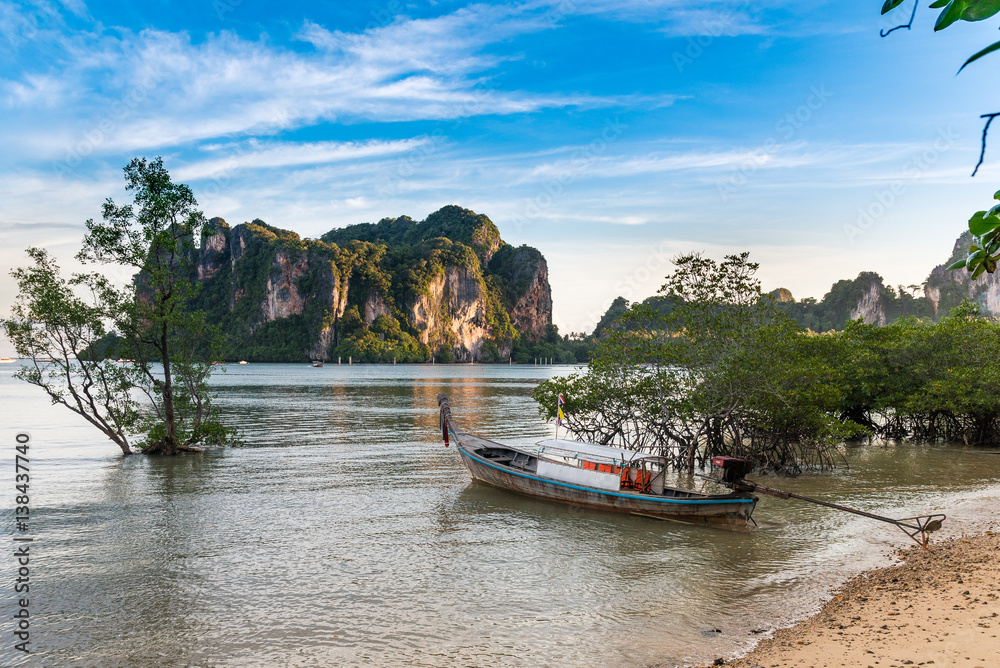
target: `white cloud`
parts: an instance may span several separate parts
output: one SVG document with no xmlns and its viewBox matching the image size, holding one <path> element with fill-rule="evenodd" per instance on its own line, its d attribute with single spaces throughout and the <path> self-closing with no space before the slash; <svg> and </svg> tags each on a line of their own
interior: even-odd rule
<svg viewBox="0 0 1000 668">
<path fill-rule="evenodd" d="M 0 78 L 0 94 L 10 113 L 0 135 L 11 154 L 74 162 L 76 157 L 157 150 L 233 136 L 266 136 L 322 122 L 390 122 L 528 113 L 549 108 L 668 104 L 674 99 L 667 95 L 656 99 L 528 92 L 495 88 L 487 75 L 502 59 L 489 53 L 490 46 L 515 35 L 551 27 L 538 12 L 529 8 L 476 5 L 433 19 L 404 19 L 354 35 L 330 30 L 307 21 L 297 35 L 316 49 L 302 52 L 274 45 L 265 36 L 253 42 L 228 32 L 212 35 L 195 44 L 187 34 L 154 30 L 46 35 L 46 42 L 60 54 L 45 71 L 26 71 Z"/>
<path fill-rule="evenodd" d="M 245 144 L 215 145 L 211 147 L 212 152 L 226 153 L 224 156 L 201 161 L 174 170 L 175 178 L 184 181 L 225 176 L 241 169 L 254 169 L 311 165 L 385 157 L 415 149 L 429 142 L 425 137 L 393 141 L 344 142 L 266 142 L 251 140 Z"/>
</svg>

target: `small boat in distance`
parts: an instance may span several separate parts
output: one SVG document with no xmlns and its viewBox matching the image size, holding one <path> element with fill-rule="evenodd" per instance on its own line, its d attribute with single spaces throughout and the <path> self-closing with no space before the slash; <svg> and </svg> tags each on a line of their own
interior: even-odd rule
<svg viewBox="0 0 1000 668">
<path fill-rule="evenodd" d="M 4 357 L 0 357 L 0 364 L 10 364 L 14 363 L 15 360 L 8 358 Z"/>
<path fill-rule="evenodd" d="M 706 525 L 747 531 L 758 498 L 746 492 L 709 494 L 666 486 L 667 460 L 659 456 L 595 444 L 548 438 L 528 447 L 514 447 L 472 435 L 457 428 L 452 417 L 447 396 L 438 394 L 442 435 L 447 447 L 450 435 L 454 437 L 460 457 L 473 479 L 493 486 L 531 496 L 589 508 L 639 515 L 685 523 Z"/>
<path fill-rule="evenodd" d="M 237 363 L 240 365 L 246 365 L 249 363 L 245 360 L 241 360 Z"/>
<path fill-rule="evenodd" d="M 312 360 L 312 366 L 315 367 L 323 367 L 324 365 L 324 361 L 322 360 Z"/>
</svg>

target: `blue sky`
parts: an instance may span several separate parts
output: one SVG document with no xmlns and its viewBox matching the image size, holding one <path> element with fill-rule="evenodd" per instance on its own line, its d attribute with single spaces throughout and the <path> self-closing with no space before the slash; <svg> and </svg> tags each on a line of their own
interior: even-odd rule
<svg viewBox="0 0 1000 668">
<path fill-rule="evenodd" d="M 749 249 L 767 288 L 788 287 L 796 297 L 822 297 L 834 281 L 874 269 L 893 285 L 919 284 L 947 255 L 971 212 L 988 206 L 1000 175 L 1000 131 L 978 177 L 968 178 L 978 156 L 983 113 L 1000 111 L 997 89 L 1000 53 L 954 75 L 967 56 L 997 39 L 995 20 L 932 34 L 933 12 L 922 8 L 913 27 L 880 39 L 878 31 L 897 22 L 879 17 L 880 2 L 703 2 L 696 6 L 672 0 L 564 0 L 499 3 L 434 2 L 266 3 L 249 0 L 157 1 L 131 5 L 68 0 L 42 3 L 0 2 L 0 273 L 0 314 L 6 314 L 14 296 L 8 269 L 25 263 L 24 247 L 45 245 L 71 270 L 86 218 L 98 217 L 104 198 L 124 199 L 121 169 L 133 156 L 162 157 L 175 179 L 192 185 L 204 212 L 235 224 L 257 218 L 313 238 L 334 227 L 405 214 L 418 219 L 449 203 L 489 215 L 509 243 L 536 245 L 549 260 L 556 323 L 563 332 L 590 330 L 617 294 L 635 301 L 656 292 L 676 253 L 700 250 L 714 256 Z M 912 4 L 896 10 L 905 21 Z"/>
</svg>

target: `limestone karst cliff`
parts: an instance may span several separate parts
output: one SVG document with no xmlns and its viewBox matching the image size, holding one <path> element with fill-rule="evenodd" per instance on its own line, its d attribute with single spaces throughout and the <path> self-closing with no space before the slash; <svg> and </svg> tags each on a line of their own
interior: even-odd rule
<svg viewBox="0 0 1000 668">
<path fill-rule="evenodd" d="M 933 269 L 925 284 L 925 296 L 932 304 L 936 315 L 945 315 L 965 298 L 978 302 L 982 312 L 995 316 L 1000 316 L 1000 272 L 985 273 L 975 280 L 971 280 L 970 272 L 963 270 L 949 270 L 945 268 L 958 259 L 965 257 L 972 242 L 971 234 L 966 230 L 956 241 L 951 257 L 944 263 Z"/>
<path fill-rule="evenodd" d="M 318 240 L 307 239 L 257 220 L 232 227 L 217 217 L 204 228 L 196 276 L 202 287 L 196 303 L 228 334 L 227 356 L 254 361 L 290 361 L 345 358 L 369 361 L 425 361 L 433 357 L 443 361 L 499 361 L 507 358 L 516 340 L 532 341 L 545 334 L 551 323 L 551 296 L 545 259 L 535 248 L 507 246 L 489 217 L 450 205 L 417 222 L 405 216 L 333 230 Z"/>
</svg>

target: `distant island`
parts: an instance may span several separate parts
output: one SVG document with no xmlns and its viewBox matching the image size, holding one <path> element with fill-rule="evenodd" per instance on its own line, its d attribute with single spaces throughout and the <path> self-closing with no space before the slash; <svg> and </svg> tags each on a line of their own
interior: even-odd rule
<svg viewBox="0 0 1000 668">
<path fill-rule="evenodd" d="M 862 319 L 865 323 L 885 326 L 907 315 L 936 322 L 966 299 L 978 302 L 983 314 L 1000 316 L 1000 274 L 985 274 L 973 281 L 967 271 L 948 271 L 946 267 L 965 256 L 973 238 L 967 230 L 957 238 L 951 258 L 932 269 L 923 285 L 897 286 L 886 285 L 880 274 L 870 271 L 862 272 L 854 279 L 838 280 L 821 300 L 806 298 L 797 301 L 787 288 L 778 288 L 769 293 L 802 328 L 815 332 L 841 331 L 849 320 Z M 592 337 L 596 338 L 605 334 L 632 305 L 622 297 L 617 297 L 595 328 Z M 653 296 L 641 302 L 663 313 L 673 308 L 668 298 Z"/>
<path fill-rule="evenodd" d="M 374 362 L 530 362 L 534 348 L 557 336 L 552 325 L 552 302 L 546 261 L 539 251 L 527 246 L 514 247 L 504 242 L 490 218 L 457 206 L 446 206 L 419 222 L 405 216 L 333 230 L 317 240 L 304 239 L 294 232 L 274 227 L 258 219 L 231 228 L 222 218 L 212 218 L 203 231 L 196 267 L 200 292 L 193 306 L 202 311 L 227 334 L 226 359 L 259 362 L 296 362 L 311 359 Z"/>
<path fill-rule="evenodd" d="M 331 230 L 315 241 L 257 220 L 231 227 L 221 218 L 212 218 L 204 229 L 196 263 L 200 292 L 194 305 L 227 334 L 226 359 L 259 362 L 301 362 L 309 360 L 378 363 L 436 362 L 529 363 L 543 359 L 558 363 L 587 362 L 594 345 L 633 304 L 619 296 L 590 333 L 562 336 L 552 322 L 552 300 L 546 259 L 536 248 L 506 244 L 488 216 L 450 204 L 419 221 L 403 216 Z M 785 287 L 770 292 L 804 329 L 819 332 L 840 330 L 851 319 L 884 326 L 906 315 L 935 321 L 968 297 L 979 302 L 984 313 L 1000 315 L 1000 279 L 989 273 L 972 282 L 967 272 L 949 272 L 944 268 L 970 244 L 967 231 L 956 242 L 952 258 L 933 269 L 923 285 L 888 287 L 878 273 L 862 272 L 856 279 L 837 281 L 821 301 L 810 297 L 797 301 Z M 669 300 L 654 295 L 643 302 L 662 311 L 671 309 Z"/>
</svg>

